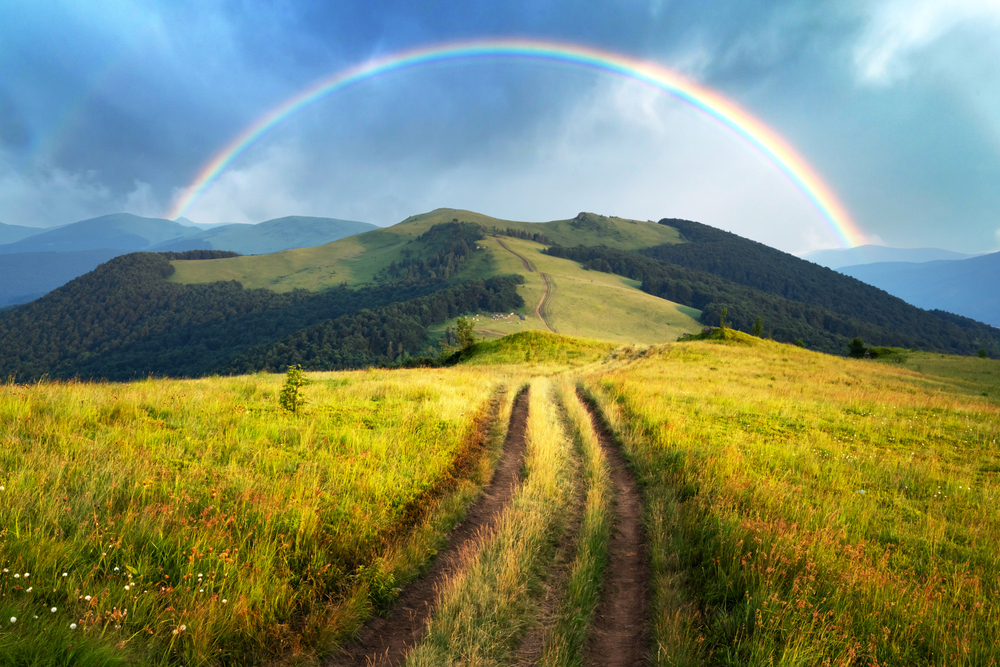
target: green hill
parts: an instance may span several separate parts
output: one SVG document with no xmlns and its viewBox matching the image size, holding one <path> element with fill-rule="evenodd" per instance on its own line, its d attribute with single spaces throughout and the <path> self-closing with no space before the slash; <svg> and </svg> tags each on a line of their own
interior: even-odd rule
<svg viewBox="0 0 1000 667">
<path fill-rule="evenodd" d="M 513 333 L 539 331 L 615 343 L 650 344 L 672 341 L 720 322 L 724 313 L 732 328 L 750 333 L 760 320 L 760 335 L 843 356 L 852 337 L 861 337 L 870 345 L 967 354 L 1000 355 L 1000 330 L 966 318 L 922 310 L 846 276 L 729 233 L 690 221 L 666 219 L 653 223 L 587 214 L 548 223 L 510 222 L 464 211 L 444 209 L 324 245 L 254 257 L 202 250 L 184 254 L 142 253 L 119 257 L 37 301 L 0 314 L 1 374 L 26 379 L 45 376 L 125 379 L 148 374 L 186 376 L 282 369 L 294 363 L 313 370 L 413 363 L 413 358 L 438 355 L 438 342 L 453 344 L 456 318 L 469 317 L 479 338 L 498 339 Z"/>
</svg>

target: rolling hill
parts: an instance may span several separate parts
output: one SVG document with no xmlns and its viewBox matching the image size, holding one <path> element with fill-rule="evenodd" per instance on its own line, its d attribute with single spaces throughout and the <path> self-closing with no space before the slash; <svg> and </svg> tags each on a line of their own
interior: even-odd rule
<svg viewBox="0 0 1000 667">
<path fill-rule="evenodd" d="M 919 263 L 943 260 L 959 260 L 973 257 L 973 255 L 935 248 L 895 248 L 870 244 L 849 248 L 843 248 L 814 251 L 801 256 L 805 260 L 833 269 L 838 270 L 842 267 L 864 264 L 887 262 L 904 262 Z"/>
<path fill-rule="evenodd" d="M 315 370 L 404 363 L 415 357 L 434 355 L 438 340 L 454 341 L 450 328 L 459 315 L 472 315 L 477 335 L 491 339 L 522 330 L 543 330 L 621 343 L 654 343 L 674 340 L 726 319 L 733 327 L 749 332 L 760 318 L 764 336 L 834 354 L 846 354 L 849 340 L 860 335 L 869 344 L 959 353 L 1000 355 L 1000 329 L 947 313 L 923 311 L 864 283 L 763 245 L 691 221 L 668 219 L 653 223 L 582 213 L 572 219 L 541 223 L 511 222 L 461 210 L 444 209 L 320 246 L 251 257 L 209 251 L 181 254 L 141 253 L 118 258 L 33 303 L 0 314 L 0 335 L 8 345 L 0 362 L 3 375 L 126 379 L 149 374 L 185 376 L 281 369 L 296 363 Z"/>
<path fill-rule="evenodd" d="M 37 234 L 44 232 L 45 228 L 36 228 L 0 223 L 0 244 L 6 244 L 13 243 Z"/>
<path fill-rule="evenodd" d="M 842 267 L 838 271 L 874 286 L 921 308 L 942 310 L 952 312 L 1000 327 L 1000 292 L 997 288 L 1000 283 L 1000 252 L 959 260 L 947 260 L 918 263 L 904 262 L 884 262 Z"/>
</svg>

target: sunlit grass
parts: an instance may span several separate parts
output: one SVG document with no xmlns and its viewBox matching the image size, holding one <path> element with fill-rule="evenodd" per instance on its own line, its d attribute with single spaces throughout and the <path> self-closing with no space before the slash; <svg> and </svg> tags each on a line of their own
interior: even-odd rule
<svg viewBox="0 0 1000 667">
<path fill-rule="evenodd" d="M 647 518 L 652 540 L 658 665 L 706 660 L 711 664 L 778 664 L 989 665 L 1000 655 L 1000 617 L 996 608 L 1000 519 L 996 512 L 1000 409 L 986 398 L 953 393 L 911 371 L 869 361 L 837 358 L 763 341 L 751 346 L 690 343 L 669 345 L 629 367 L 591 378 L 590 385 L 628 448 L 646 490 Z"/>
<path fill-rule="evenodd" d="M 184 381 L 147 381 L 128 384 L 47 384 L 0 386 L 0 640 L 5 655 L 27 655 L 39 637 L 58 632 L 53 647 L 100 645 L 146 662 L 221 663 L 253 655 L 259 659 L 313 655 L 393 596 L 394 575 L 382 557 L 461 471 L 453 468 L 482 434 L 490 400 L 505 378 L 501 373 L 456 369 L 309 374 L 304 414 L 294 416 L 276 407 L 283 376 L 264 375 Z"/>
</svg>

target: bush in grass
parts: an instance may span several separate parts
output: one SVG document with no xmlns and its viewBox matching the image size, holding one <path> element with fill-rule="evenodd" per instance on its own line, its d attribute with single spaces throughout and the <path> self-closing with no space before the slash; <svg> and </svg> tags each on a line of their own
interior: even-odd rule
<svg viewBox="0 0 1000 667">
<path fill-rule="evenodd" d="M 305 399 L 301 392 L 301 388 L 305 385 L 305 380 L 302 376 L 302 370 L 300 365 L 293 365 L 288 367 L 286 378 L 286 382 L 280 392 L 279 401 L 280 406 L 294 414 L 305 404 Z"/>
</svg>

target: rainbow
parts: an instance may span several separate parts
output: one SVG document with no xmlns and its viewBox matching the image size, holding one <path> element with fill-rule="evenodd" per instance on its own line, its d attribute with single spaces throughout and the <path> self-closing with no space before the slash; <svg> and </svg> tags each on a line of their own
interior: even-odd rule
<svg viewBox="0 0 1000 667">
<path fill-rule="evenodd" d="M 201 168 L 192 182 L 180 192 L 166 217 L 172 220 L 182 216 L 199 196 L 244 150 L 272 128 L 297 111 L 335 92 L 381 75 L 431 64 L 483 58 L 515 59 L 572 65 L 637 81 L 674 96 L 717 120 L 748 142 L 776 165 L 810 201 L 844 247 L 864 244 L 865 236 L 829 187 L 803 158 L 777 133 L 727 98 L 660 65 L 621 54 L 580 45 L 535 40 L 491 39 L 440 44 L 387 55 L 347 68 L 317 82 L 273 108 L 246 128 Z"/>
</svg>

